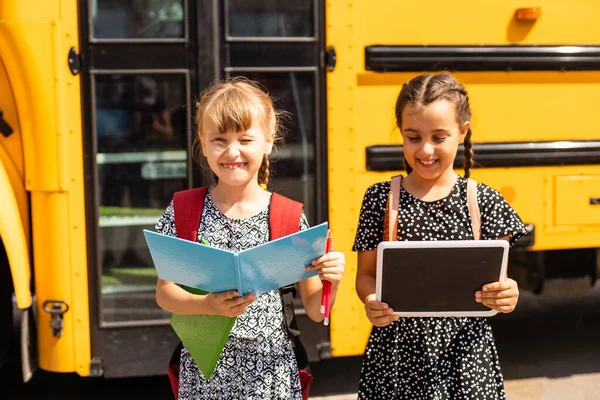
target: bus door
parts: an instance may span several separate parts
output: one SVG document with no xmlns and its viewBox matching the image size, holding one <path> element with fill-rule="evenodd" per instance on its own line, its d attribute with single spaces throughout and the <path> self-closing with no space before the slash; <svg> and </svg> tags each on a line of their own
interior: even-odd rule
<svg viewBox="0 0 600 400">
<path fill-rule="evenodd" d="M 168 323 L 170 315 L 157 306 L 155 300 L 156 275 L 143 235 L 143 229 L 152 230 L 169 203 L 173 192 L 191 187 L 193 177 L 191 152 L 192 132 L 192 102 L 201 79 L 211 81 L 215 76 L 209 39 L 204 47 L 198 46 L 200 34 L 212 36 L 211 20 L 212 10 L 198 10 L 206 3 L 177 0 L 154 2 L 124 2 L 112 0 L 82 1 L 82 50 L 85 62 L 84 81 L 85 134 L 89 175 L 87 204 L 89 209 L 90 261 L 89 265 L 92 339 L 92 359 L 90 375 L 114 377 L 165 373 L 167 359 L 178 341 Z M 203 57 L 204 64 L 201 71 L 190 61 L 199 56 Z M 195 21 L 195 15 L 204 15 L 204 21 Z"/>
<path fill-rule="evenodd" d="M 212 176 L 194 164 L 192 149 L 194 130 L 194 103 L 203 88 L 219 77 L 243 75 L 259 81 L 277 99 L 276 106 L 293 113 L 286 123 L 287 141 L 273 157 L 270 189 L 303 202 L 311 225 L 326 219 L 325 173 L 322 102 L 321 13 L 316 1 L 199 1 L 180 0 L 132 2 L 112 0 L 83 1 L 81 25 L 83 30 L 85 134 L 88 175 L 88 195 L 90 250 L 90 285 L 92 340 L 92 361 L 90 375 L 112 377 L 164 374 L 168 360 L 178 340 L 169 325 L 170 314 L 160 309 L 155 302 L 156 275 L 143 235 L 143 229 L 152 230 L 172 198 L 173 192 L 212 183 Z M 320 336 L 313 339 L 315 343 L 328 342 L 328 331 L 320 327 Z M 309 347 L 313 359 L 317 357 L 316 344 Z"/>
</svg>

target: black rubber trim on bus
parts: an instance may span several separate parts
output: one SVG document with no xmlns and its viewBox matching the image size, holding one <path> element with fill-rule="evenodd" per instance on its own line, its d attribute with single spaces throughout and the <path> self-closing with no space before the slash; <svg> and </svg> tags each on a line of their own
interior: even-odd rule
<svg viewBox="0 0 600 400">
<path fill-rule="evenodd" d="M 527 46 L 515 45 L 493 46 L 414 46 L 392 45 L 373 45 L 365 47 L 365 69 L 369 71 L 383 72 L 446 71 L 600 71 L 600 45 L 553 45 Z"/>
<path fill-rule="evenodd" d="M 580 165 L 600 164 L 600 139 L 591 141 L 559 141 L 535 142 L 487 143 L 473 144 L 473 150 L 475 154 L 474 160 L 477 168 L 494 168 L 517 167 Z M 366 168 L 370 171 L 395 171 L 404 170 L 403 159 L 403 145 L 374 145 L 366 148 Z M 461 144 L 453 167 L 458 169 L 462 168 L 463 158 L 463 149 Z"/>
</svg>

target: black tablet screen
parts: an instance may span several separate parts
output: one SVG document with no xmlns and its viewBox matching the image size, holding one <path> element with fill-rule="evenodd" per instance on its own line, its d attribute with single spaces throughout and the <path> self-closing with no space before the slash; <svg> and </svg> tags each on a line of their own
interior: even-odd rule
<svg viewBox="0 0 600 400">
<path fill-rule="evenodd" d="M 504 248 L 461 247 L 459 248 L 431 248 L 411 249 L 389 248 L 383 250 L 383 261 L 381 298 L 397 312 L 433 312 L 456 311 L 491 311 L 488 307 L 476 302 L 474 294 L 485 284 L 498 281 L 500 273 Z"/>
</svg>

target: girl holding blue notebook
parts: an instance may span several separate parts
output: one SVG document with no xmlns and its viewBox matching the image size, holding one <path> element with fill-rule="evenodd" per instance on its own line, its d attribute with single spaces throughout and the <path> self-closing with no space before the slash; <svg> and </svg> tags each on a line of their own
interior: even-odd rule
<svg viewBox="0 0 600 400">
<path fill-rule="evenodd" d="M 269 155 L 280 136 L 278 128 L 278 115 L 274 109 L 270 97 L 253 82 L 246 79 L 237 78 L 214 84 L 203 93 L 199 102 L 196 116 L 198 155 L 204 156 L 216 178 L 215 184 L 202 192 L 200 222 L 190 237 L 214 247 L 238 252 L 274 239 L 274 229 L 279 230 L 279 226 L 273 224 L 272 214 L 277 202 L 277 211 L 285 221 L 295 220 L 294 231 L 306 229 L 308 225 L 301 204 L 266 191 L 269 174 Z M 219 315 L 237 318 L 211 377 L 206 379 L 184 346 L 181 352 L 178 399 L 301 399 L 303 395 L 297 364 L 285 325 L 280 291 L 276 290 L 256 296 L 252 293 L 241 296 L 235 291 L 202 295 L 191 294 L 174 283 L 158 279 L 156 298 L 159 306 L 175 314 L 198 314 Z M 332 283 L 332 302 L 345 266 L 344 254 L 337 252 L 331 252 L 315 260 L 308 269 L 318 270 L 320 275 L 298 282 L 297 287 L 308 317 L 318 322 L 324 318 L 320 310 L 323 279 Z M 179 192 L 155 226 L 159 233 L 178 236 L 178 230 L 185 222 L 177 223 L 190 211 L 177 208 L 177 202 L 186 192 Z"/>
<path fill-rule="evenodd" d="M 368 189 L 364 197 L 353 249 L 358 252 L 357 293 L 364 303 L 367 316 L 374 326 L 364 355 L 359 386 L 359 399 L 505 399 L 503 380 L 493 336 L 486 317 L 455 317 L 399 318 L 388 305 L 376 300 L 376 260 L 378 244 L 385 240 L 384 229 L 386 216 L 392 205 L 397 211 L 397 219 L 392 221 L 396 226 L 397 240 L 413 241 L 436 240 L 473 240 L 477 233 L 484 240 L 502 239 L 514 244 L 526 231 L 518 215 L 497 191 L 483 184 L 469 183 L 470 170 L 473 164 L 470 121 L 471 113 L 467 91 L 453 76 L 446 74 L 429 74 L 416 77 L 403 85 L 396 103 L 396 123 L 402 135 L 405 161 L 408 174 L 401 182 L 398 201 L 395 206 L 388 201 L 391 188 L 389 181 L 375 184 Z M 473 294 L 473 300 L 503 313 L 511 312 L 516 306 L 519 294 L 516 281 L 507 278 L 500 282 L 491 282 Z M 472 229 L 471 219 L 478 217 L 469 213 L 468 186 L 472 191 L 480 210 L 479 230 Z M 465 168 L 464 177 L 457 175 L 453 168 L 459 144 L 464 144 Z"/>
</svg>

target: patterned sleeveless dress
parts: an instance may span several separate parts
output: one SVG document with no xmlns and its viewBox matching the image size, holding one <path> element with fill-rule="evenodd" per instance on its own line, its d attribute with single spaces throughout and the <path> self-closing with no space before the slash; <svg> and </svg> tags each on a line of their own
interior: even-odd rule
<svg viewBox="0 0 600 400">
<path fill-rule="evenodd" d="M 280 400 L 301 399 L 301 391 L 297 363 L 284 325 L 282 304 L 279 291 L 275 290 L 259 296 L 236 321 L 213 373 L 209 380 L 204 377 L 185 347 L 182 348 L 179 389 L 179 399 L 184 400 L 246 399 L 261 400 L 282 399 Z M 269 238 L 269 206 L 256 215 L 242 219 L 229 218 L 220 212 L 213 203 L 209 190 L 206 196 L 197 237 L 199 241 L 205 238 L 211 246 L 237 252 L 267 242 Z M 159 233 L 176 236 L 177 234 L 174 218 L 173 204 L 171 203 L 156 225 L 156 229 Z M 308 229 L 308 223 L 303 212 L 299 229 Z"/>
</svg>

